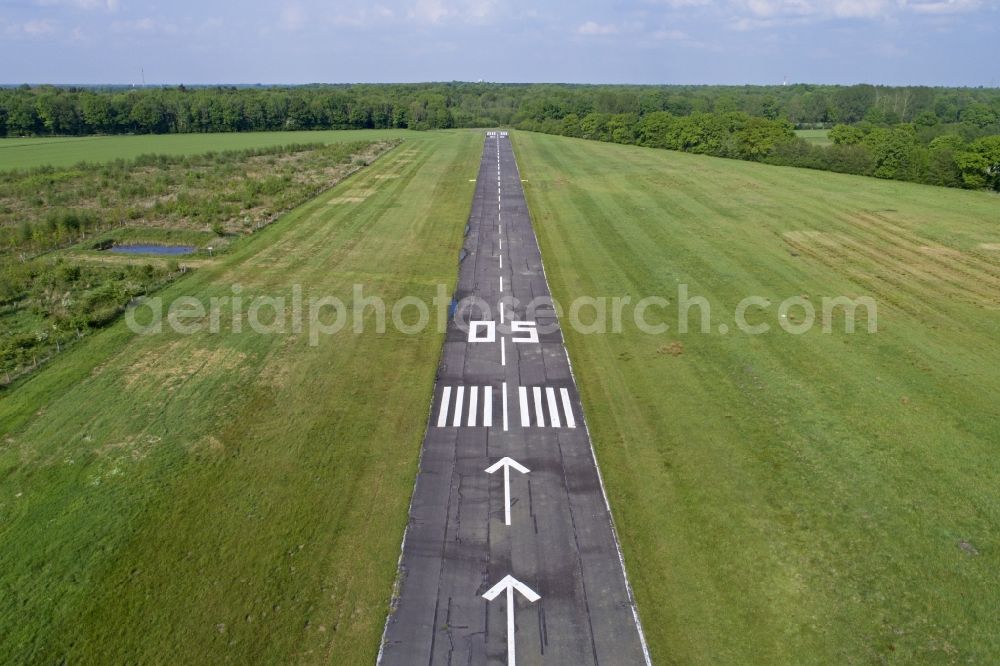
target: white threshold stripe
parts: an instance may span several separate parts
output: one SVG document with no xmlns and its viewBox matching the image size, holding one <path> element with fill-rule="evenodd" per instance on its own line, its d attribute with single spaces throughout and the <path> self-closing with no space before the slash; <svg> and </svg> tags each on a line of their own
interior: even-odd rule
<svg viewBox="0 0 1000 666">
<path fill-rule="evenodd" d="M 451 386 L 445 386 L 443 390 L 442 398 L 437 425 L 440 427 L 445 427 L 447 420 L 447 415 L 451 394 Z"/>
<path fill-rule="evenodd" d="M 493 407 L 494 403 L 493 386 L 443 386 L 436 427 L 459 427 L 463 425 L 470 427 L 482 426 L 488 428 L 493 428 Z M 568 388 L 536 386 L 531 387 L 517 386 L 521 426 L 527 428 L 534 422 L 535 427 L 576 428 L 577 424 Z M 509 429 L 509 417 L 507 381 L 502 383 L 502 418 L 504 432 Z M 501 335 L 501 364 L 506 366 L 506 339 Z M 480 423 L 480 406 L 483 410 Z M 468 410 L 467 417 L 463 410 Z M 546 410 L 548 415 L 546 424 Z"/>
<path fill-rule="evenodd" d="M 473 428 L 476 424 L 476 418 L 478 403 L 478 386 L 470 386 L 469 405 L 469 412 L 467 425 Z"/>
<path fill-rule="evenodd" d="M 576 426 L 575 417 L 574 417 L 568 391 L 566 388 L 560 388 L 561 397 L 568 428 L 575 428 Z"/>
<path fill-rule="evenodd" d="M 561 423 L 558 412 L 558 408 L 554 388 L 548 387 L 545 391 L 549 410 L 551 426 L 555 428 L 561 427 Z"/>
<path fill-rule="evenodd" d="M 545 427 L 545 422 L 541 396 L 541 388 L 536 386 L 537 387 L 533 387 L 533 394 L 537 427 Z M 462 399 L 460 395 L 458 399 Z"/>
<path fill-rule="evenodd" d="M 483 401 L 484 405 L 483 422 L 483 427 L 492 427 L 493 397 L 492 386 L 485 386 L 483 390 L 484 392 Z"/>
<path fill-rule="evenodd" d="M 530 427 L 528 407 L 527 391 L 526 387 L 520 386 L 518 388 L 519 395 L 520 417 L 522 427 Z"/>
<path fill-rule="evenodd" d="M 464 386 L 458 386 L 456 393 L 455 410 L 452 423 L 453 428 L 461 425 L 461 417 L 463 404 L 464 390 Z"/>
<path fill-rule="evenodd" d="M 507 393 L 507 383 L 503 381 L 502 386 L 502 398 L 503 420 L 503 430 L 506 431 L 508 430 L 508 413 L 507 400 L 508 402 Z"/>
</svg>

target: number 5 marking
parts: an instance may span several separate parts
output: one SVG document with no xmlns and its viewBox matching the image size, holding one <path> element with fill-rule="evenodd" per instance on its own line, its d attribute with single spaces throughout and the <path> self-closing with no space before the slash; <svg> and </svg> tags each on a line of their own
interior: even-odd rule
<svg viewBox="0 0 1000 666">
<path fill-rule="evenodd" d="M 538 333 L 536 327 L 536 322 L 532 321 L 512 321 L 511 325 L 512 341 L 516 343 L 539 343 Z M 527 337 L 516 337 L 517 333 L 527 334 Z"/>
</svg>

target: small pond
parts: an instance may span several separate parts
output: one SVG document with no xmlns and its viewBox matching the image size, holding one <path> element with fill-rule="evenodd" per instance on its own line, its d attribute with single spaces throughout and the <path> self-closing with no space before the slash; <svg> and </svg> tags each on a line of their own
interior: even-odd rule
<svg viewBox="0 0 1000 666">
<path fill-rule="evenodd" d="M 177 255 L 183 255 L 190 254 L 196 251 L 195 246 L 175 245 L 139 244 L 128 244 L 124 245 L 116 245 L 109 248 L 110 252 L 129 254 Z"/>
</svg>

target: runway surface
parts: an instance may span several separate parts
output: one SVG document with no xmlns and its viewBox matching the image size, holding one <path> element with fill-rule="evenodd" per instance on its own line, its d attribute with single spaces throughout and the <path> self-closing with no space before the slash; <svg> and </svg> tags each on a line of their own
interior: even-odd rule
<svg viewBox="0 0 1000 666">
<path fill-rule="evenodd" d="M 643 664 L 649 661 L 575 385 L 550 295 L 510 141 L 505 132 L 487 132 L 456 292 L 457 316 L 449 323 L 403 546 L 397 591 L 386 626 L 378 662 L 386 666 L 426 664 Z"/>
</svg>

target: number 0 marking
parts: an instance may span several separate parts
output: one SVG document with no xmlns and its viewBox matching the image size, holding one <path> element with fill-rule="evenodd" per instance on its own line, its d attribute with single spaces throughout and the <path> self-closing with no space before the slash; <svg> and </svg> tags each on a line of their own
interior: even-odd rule
<svg viewBox="0 0 1000 666">
<path fill-rule="evenodd" d="M 490 320 L 478 320 L 469 322 L 469 327 L 468 342 L 495 342 L 496 336 L 496 325 L 494 321 Z M 478 332 L 485 327 L 485 335 Z"/>
</svg>

